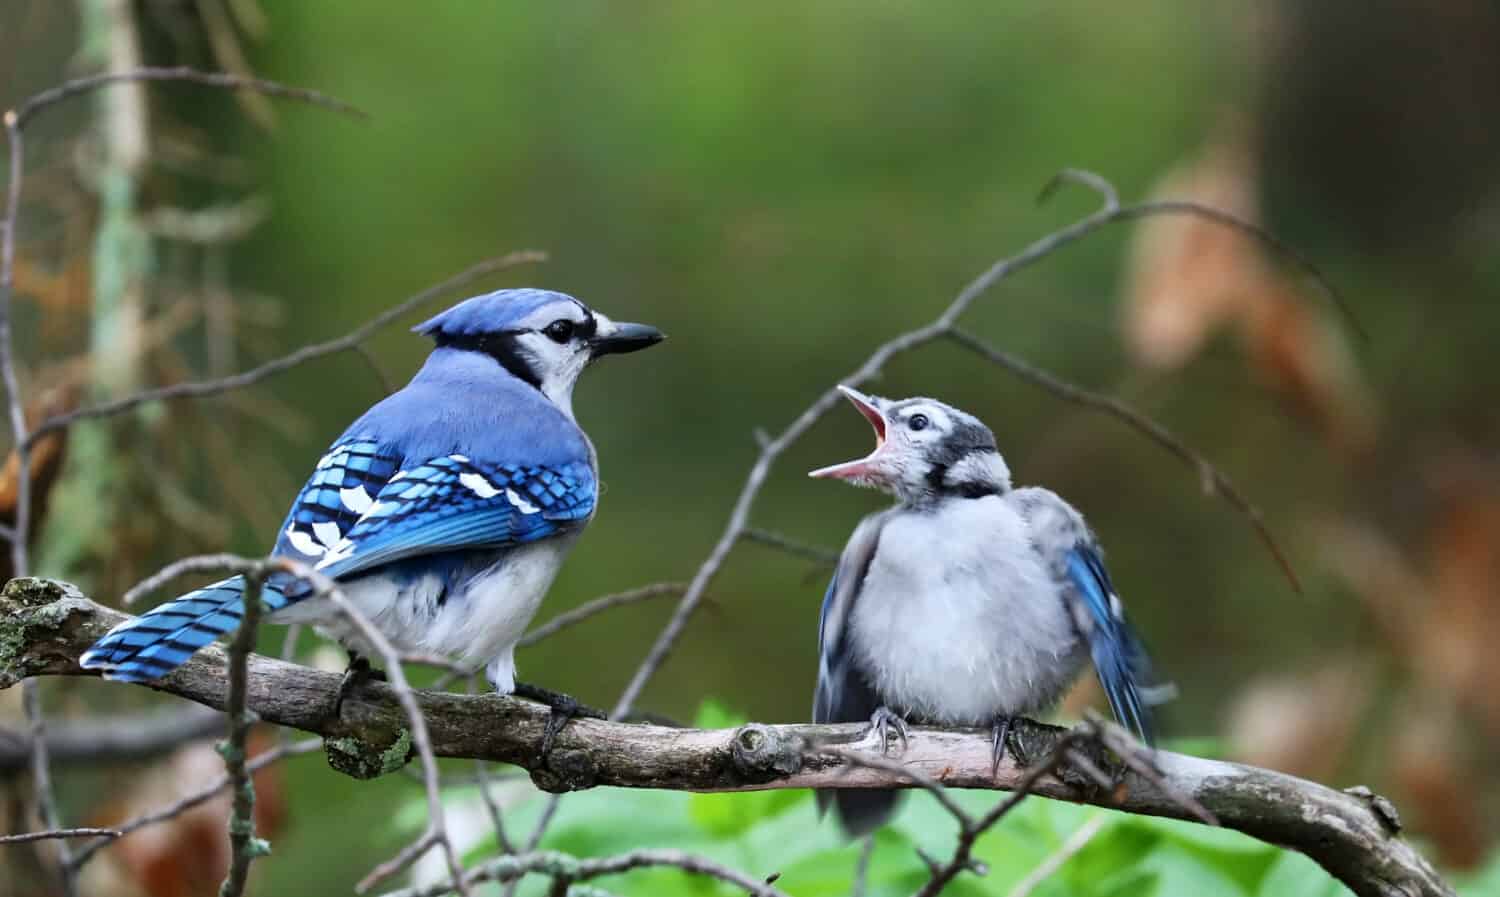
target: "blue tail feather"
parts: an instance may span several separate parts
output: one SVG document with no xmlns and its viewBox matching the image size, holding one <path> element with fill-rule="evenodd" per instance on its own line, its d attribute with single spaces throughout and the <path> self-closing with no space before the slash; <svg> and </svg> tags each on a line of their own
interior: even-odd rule
<svg viewBox="0 0 1500 897">
<path fill-rule="evenodd" d="M 242 618 L 244 579 L 235 576 L 187 594 L 117 626 L 92 646 L 80 659 L 82 667 L 103 670 L 105 678 L 131 682 L 144 682 L 160 678 L 186 662 L 195 652 L 223 634 L 237 628 Z M 266 613 L 275 612 L 291 602 L 276 584 L 268 583 L 262 590 L 261 599 Z"/>
</svg>

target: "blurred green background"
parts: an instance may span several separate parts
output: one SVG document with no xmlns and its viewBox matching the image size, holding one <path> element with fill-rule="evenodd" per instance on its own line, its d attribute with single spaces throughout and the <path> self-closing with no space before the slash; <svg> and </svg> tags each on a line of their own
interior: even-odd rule
<svg viewBox="0 0 1500 897">
<path fill-rule="evenodd" d="M 1476 868 L 1495 831 L 1500 692 L 1485 661 L 1500 627 L 1500 426 L 1494 344 L 1500 333 L 1500 11 L 1479 2 L 1084 3 L 856 2 L 480 4 L 0 0 L 0 104 L 105 64 L 124 27 L 136 34 L 138 62 L 236 69 L 333 94 L 370 113 L 364 122 L 306 106 L 175 85 L 142 89 L 150 151 L 135 167 L 114 165 L 121 89 L 50 110 L 31 127 L 17 288 L 27 388 L 64 404 L 243 367 L 347 330 L 403 297 L 491 254 L 537 247 L 551 260 L 491 278 L 481 289 L 532 284 L 571 292 L 613 317 L 653 322 L 671 335 L 660 350 L 599 365 L 580 386 L 575 407 L 603 459 L 601 511 L 550 594 L 542 618 L 611 590 L 690 577 L 717 537 L 756 452 L 755 429 L 778 430 L 890 336 L 930 321 L 978 271 L 1094 208 L 1098 197 L 1072 186 L 1039 207 L 1037 190 L 1065 165 L 1100 172 L 1129 200 L 1153 193 L 1198 199 L 1257 220 L 1323 269 L 1369 334 L 1363 341 L 1286 259 L 1224 229 L 1180 219 L 1117 225 L 1001 283 L 964 320 L 968 330 L 1079 385 L 1123 398 L 1162 422 L 1228 474 L 1261 510 L 1304 585 L 1295 592 L 1241 514 L 1202 491 L 1197 473 L 1117 421 L 1060 401 L 945 343 L 898 359 L 874 392 L 936 395 L 987 420 L 1020 483 L 1047 483 L 1088 514 L 1135 620 L 1182 697 L 1166 711 L 1167 736 L 1213 736 L 1227 755 L 1388 792 L 1451 869 Z M 319 451 L 383 391 L 366 360 L 348 353 L 309 364 L 241 395 L 75 427 L 42 527 L 37 572 L 73 579 L 106 600 L 169 558 L 201 550 L 262 551 Z M 749 542 L 739 546 L 640 707 L 684 719 L 711 695 L 755 720 L 805 720 L 815 671 L 816 620 L 826 569 Z M 287 768 L 287 829 L 262 872 L 266 894 L 342 890 L 399 838 L 378 819 L 416 787 L 404 779 L 355 784 L 306 759 Z M 833 549 L 882 497 L 804 478 L 805 470 L 867 451 L 866 424 L 841 408 L 778 462 L 752 516 L 757 525 Z M 522 654 L 521 675 L 600 705 L 612 703 L 671 611 L 669 598 L 583 625 Z M 394 326 L 370 342 L 371 357 L 399 383 L 419 364 L 427 342 Z M 48 684 L 56 707 L 146 704 L 147 694 L 93 683 Z M 227 208 L 228 235 L 174 232 L 164 213 Z M 86 814 L 103 772 L 69 769 L 61 782 L 71 811 Z M 1084 688 L 1062 715 L 1099 700 Z"/>
</svg>

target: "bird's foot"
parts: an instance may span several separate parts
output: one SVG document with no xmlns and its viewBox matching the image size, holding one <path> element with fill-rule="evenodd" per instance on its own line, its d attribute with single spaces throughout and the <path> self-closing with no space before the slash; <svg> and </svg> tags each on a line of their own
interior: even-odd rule
<svg viewBox="0 0 1500 897">
<path fill-rule="evenodd" d="M 900 743 L 901 753 L 906 751 L 908 744 L 908 727 L 906 721 L 899 715 L 886 706 L 882 705 L 870 716 L 870 728 L 878 736 L 883 756 L 888 752 L 889 736 L 893 731 Z"/>
<path fill-rule="evenodd" d="M 347 697 L 365 683 L 371 681 L 387 681 L 387 675 L 384 671 L 373 667 L 367 658 L 353 651 L 348 651 L 349 663 L 341 679 L 337 693 L 332 715 L 335 719 L 341 715 L 342 705 Z"/>
<path fill-rule="evenodd" d="M 1008 715 L 1000 715 L 995 717 L 992 723 L 992 778 L 997 777 L 999 767 L 1009 747 L 1009 738 L 1014 718 Z M 1020 754 L 1012 748 L 1011 752 L 1013 757 L 1020 763 Z"/>
<path fill-rule="evenodd" d="M 579 702 L 571 696 L 528 683 L 516 682 L 512 694 L 547 705 L 551 712 L 544 730 L 539 760 L 544 764 L 552 749 L 556 739 L 568 722 L 575 718 L 607 719 L 607 713 Z"/>
</svg>

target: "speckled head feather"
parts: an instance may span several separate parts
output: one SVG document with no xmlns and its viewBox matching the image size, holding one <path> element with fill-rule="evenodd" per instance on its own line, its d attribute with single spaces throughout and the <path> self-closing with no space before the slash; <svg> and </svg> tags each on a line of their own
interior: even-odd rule
<svg viewBox="0 0 1500 897">
<path fill-rule="evenodd" d="M 949 497 L 975 498 L 1005 492 L 1011 488 L 1010 472 L 997 449 L 994 435 L 978 418 L 935 399 L 924 397 L 895 400 L 865 395 L 843 386 L 839 387 L 875 430 L 877 446 L 866 458 L 813 470 L 810 476 L 837 478 L 886 491 L 908 504 L 923 504 Z"/>
</svg>

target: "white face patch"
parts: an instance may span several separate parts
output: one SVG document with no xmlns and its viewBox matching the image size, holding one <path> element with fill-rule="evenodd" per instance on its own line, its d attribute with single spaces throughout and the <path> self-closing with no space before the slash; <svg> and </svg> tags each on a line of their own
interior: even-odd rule
<svg viewBox="0 0 1500 897">
<path fill-rule="evenodd" d="M 945 481 L 950 484 L 980 484 L 993 485 L 1003 490 L 1010 488 L 1011 476 L 1008 467 L 1001 456 L 997 452 L 981 451 L 973 451 L 951 466 L 945 477 Z"/>
<path fill-rule="evenodd" d="M 576 341 L 559 344 L 540 332 L 529 332 L 516 336 L 516 343 L 526 357 L 531 370 L 539 382 L 539 389 L 551 402 L 572 418 L 571 395 L 577 380 L 590 361 L 590 353 L 584 345 Z"/>
<path fill-rule="evenodd" d="M 363 515 L 373 504 L 373 499 L 362 485 L 351 488 L 344 488 L 340 490 L 340 497 L 342 502 L 348 509 L 356 514 Z"/>
<path fill-rule="evenodd" d="M 505 492 L 506 497 L 509 502 L 524 514 L 534 514 L 539 512 L 540 508 L 524 499 L 513 489 L 507 488 Z"/>
<path fill-rule="evenodd" d="M 481 475 L 473 472 L 469 472 L 459 475 L 459 482 L 477 495 L 480 499 L 488 499 L 497 495 L 501 492 Z"/>
</svg>

